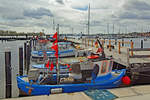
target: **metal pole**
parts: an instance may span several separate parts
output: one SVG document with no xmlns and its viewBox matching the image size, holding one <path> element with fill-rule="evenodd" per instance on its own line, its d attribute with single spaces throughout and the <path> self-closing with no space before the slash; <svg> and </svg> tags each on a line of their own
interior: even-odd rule
<svg viewBox="0 0 150 100">
<path fill-rule="evenodd" d="M 88 37 L 90 33 L 90 26 L 89 28 L 90 24 L 90 5 L 89 3 L 88 14 Z"/>
<path fill-rule="evenodd" d="M 60 77 L 59 66 L 59 58 L 59 57 L 55 59 L 57 59 L 56 64 L 57 69 L 56 67 L 57 73 L 57 83 L 58 85 L 60 83 L 59 79 L 60 81 Z M 59 41 L 59 23 L 57 26 L 56 32 L 57 30 L 57 38 Z M 58 51 L 59 51 L 59 47 L 58 46 Z M 58 45 L 58 43 L 56 44 Z"/>
</svg>

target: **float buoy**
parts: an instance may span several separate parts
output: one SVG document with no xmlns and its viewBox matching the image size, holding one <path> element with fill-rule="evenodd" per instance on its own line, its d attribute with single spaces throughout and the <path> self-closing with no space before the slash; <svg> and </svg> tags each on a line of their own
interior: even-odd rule
<svg viewBox="0 0 150 100">
<path fill-rule="evenodd" d="M 128 76 L 124 76 L 123 78 L 122 76 L 122 83 L 126 85 L 130 85 L 131 84 L 131 80 Z"/>
</svg>

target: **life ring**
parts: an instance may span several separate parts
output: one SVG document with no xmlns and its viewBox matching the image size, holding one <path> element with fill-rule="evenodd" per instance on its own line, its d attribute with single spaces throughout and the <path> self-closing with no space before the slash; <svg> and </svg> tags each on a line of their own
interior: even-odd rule
<svg viewBox="0 0 150 100">
<path fill-rule="evenodd" d="M 92 55 L 90 56 L 86 57 L 89 59 L 96 59 L 100 57 L 97 55 Z"/>
</svg>

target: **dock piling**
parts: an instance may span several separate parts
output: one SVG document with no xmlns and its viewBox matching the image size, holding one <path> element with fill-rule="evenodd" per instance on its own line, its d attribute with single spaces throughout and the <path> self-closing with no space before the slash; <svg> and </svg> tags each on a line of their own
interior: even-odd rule
<svg viewBox="0 0 150 100">
<path fill-rule="evenodd" d="M 30 46 L 28 42 L 27 45 L 27 55 L 26 59 L 27 65 L 26 64 L 27 68 L 27 74 L 28 74 L 30 62 Z"/>
<path fill-rule="evenodd" d="M 19 75 L 22 76 L 23 74 L 23 47 L 19 47 Z"/>
<path fill-rule="evenodd" d="M 111 51 L 111 40 L 109 40 L 109 51 Z"/>
<path fill-rule="evenodd" d="M 24 67 L 26 71 L 27 67 L 26 66 L 27 62 L 26 64 L 27 57 L 26 53 L 27 55 L 27 48 L 26 50 L 27 44 L 25 41 L 24 46 Z"/>
<path fill-rule="evenodd" d="M 124 47 L 124 39 L 122 39 L 122 47 Z"/>
<path fill-rule="evenodd" d="M 6 51 L 5 54 L 5 68 L 6 82 L 6 88 L 5 95 L 6 93 L 5 97 L 7 98 L 11 98 L 12 95 L 11 94 L 12 87 L 11 84 L 12 79 L 11 78 L 11 52 L 10 51 Z"/>
<path fill-rule="evenodd" d="M 118 53 L 121 54 L 120 48 L 121 50 L 120 42 L 119 40 L 118 45 Z"/>
<path fill-rule="evenodd" d="M 143 40 L 141 40 L 141 48 L 143 48 Z"/>
</svg>

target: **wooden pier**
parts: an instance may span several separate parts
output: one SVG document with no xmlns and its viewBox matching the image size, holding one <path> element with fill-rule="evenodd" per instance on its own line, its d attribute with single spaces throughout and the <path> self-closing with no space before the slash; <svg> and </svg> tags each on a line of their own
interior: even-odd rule
<svg viewBox="0 0 150 100">
<path fill-rule="evenodd" d="M 129 66 L 130 64 L 141 63 L 150 63 L 150 48 L 143 48 L 145 49 L 141 48 L 135 49 L 134 47 L 134 43 L 131 41 L 126 41 L 122 40 L 124 41 L 104 40 L 100 40 L 104 48 L 104 53 L 105 51 L 106 56 L 112 56 L 114 59 L 114 61 L 124 66 L 130 67 Z M 97 52 L 95 51 L 99 48 L 95 48 L 94 44 L 96 40 L 92 39 L 72 39 L 68 41 L 70 41 L 77 42 L 75 43 L 80 43 L 80 47 L 83 47 L 88 49 L 90 48 L 91 50 Z M 125 47 L 124 44 L 128 44 L 130 45 L 129 47 Z M 115 43 L 116 42 L 118 43 Z"/>
</svg>

